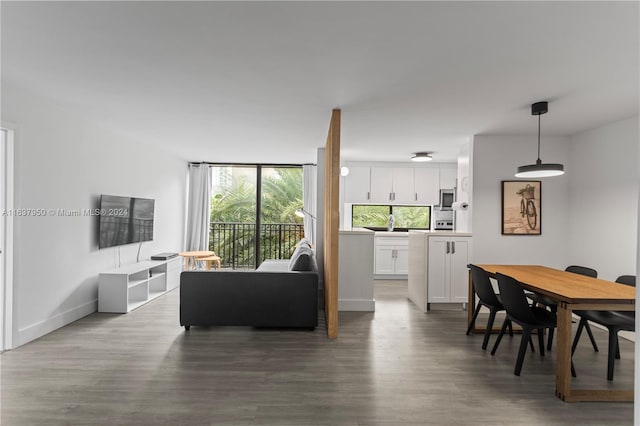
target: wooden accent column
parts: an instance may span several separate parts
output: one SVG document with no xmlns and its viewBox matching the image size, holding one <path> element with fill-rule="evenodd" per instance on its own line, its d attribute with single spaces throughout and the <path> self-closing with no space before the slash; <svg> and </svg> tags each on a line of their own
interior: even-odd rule
<svg viewBox="0 0 640 426">
<path fill-rule="evenodd" d="M 324 281 L 325 313 L 328 338 L 338 338 L 338 254 L 339 229 L 339 188 L 340 166 L 340 140 L 341 112 L 338 108 L 332 111 L 325 151 L 325 172 L 324 221 Z"/>
</svg>

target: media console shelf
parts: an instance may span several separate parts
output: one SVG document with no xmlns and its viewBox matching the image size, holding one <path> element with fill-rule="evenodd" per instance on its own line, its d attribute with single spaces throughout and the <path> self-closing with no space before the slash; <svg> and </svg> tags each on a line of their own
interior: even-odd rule
<svg viewBox="0 0 640 426">
<path fill-rule="evenodd" d="M 178 288 L 182 264 L 181 258 L 177 257 L 168 260 L 156 261 L 149 260 L 126 266 L 107 272 L 99 273 L 99 283 L 98 312 L 127 313 L 173 289 Z"/>
</svg>

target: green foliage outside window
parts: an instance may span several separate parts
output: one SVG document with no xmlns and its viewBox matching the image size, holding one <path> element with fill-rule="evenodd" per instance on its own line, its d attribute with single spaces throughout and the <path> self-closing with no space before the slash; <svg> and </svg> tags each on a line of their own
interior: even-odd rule
<svg viewBox="0 0 640 426">
<path fill-rule="evenodd" d="M 388 205 L 352 205 L 352 227 L 387 227 L 390 211 L 390 210 Z"/>
<path fill-rule="evenodd" d="M 394 215 L 394 228 L 411 229 L 430 229 L 430 214 L 431 210 L 430 206 L 414 206 L 380 205 L 352 205 L 352 226 L 357 227 L 380 228 L 387 228 L 390 213 Z"/>
<path fill-rule="evenodd" d="M 430 224 L 430 207 L 426 206 L 392 206 L 395 223 L 395 227 L 402 228 L 417 228 L 428 229 Z"/>
</svg>

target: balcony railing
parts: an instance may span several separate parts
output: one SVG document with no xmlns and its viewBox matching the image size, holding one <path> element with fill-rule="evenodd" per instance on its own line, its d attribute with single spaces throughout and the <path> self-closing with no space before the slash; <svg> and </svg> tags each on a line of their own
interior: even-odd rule
<svg viewBox="0 0 640 426">
<path fill-rule="evenodd" d="M 254 269 L 256 262 L 256 225 L 249 223 L 211 222 L 209 247 L 221 258 L 221 264 L 222 268 L 243 269 Z M 276 223 L 274 224 L 260 224 L 260 250 L 257 265 L 266 259 L 289 259 L 294 249 L 295 244 L 304 236 L 303 224 L 285 223 Z"/>
</svg>

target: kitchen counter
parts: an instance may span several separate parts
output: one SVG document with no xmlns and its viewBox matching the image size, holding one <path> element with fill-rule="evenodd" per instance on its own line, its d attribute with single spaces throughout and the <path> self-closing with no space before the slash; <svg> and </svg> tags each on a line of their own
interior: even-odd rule
<svg viewBox="0 0 640 426">
<path fill-rule="evenodd" d="M 376 236 L 395 236 L 402 237 L 407 236 L 410 234 L 424 234 L 428 236 L 472 236 L 472 233 L 444 230 L 420 230 L 398 231 L 375 231 L 360 227 L 354 227 L 356 228 L 344 229 L 339 229 L 339 234 L 373 234 Z"/>
<path fill-rule="evenodd" d="M 417 233 L 422 234 L 429 236 L 457 236 L 464 237 L 466 236 L 471 238 L 472 234 L 467 232 L 463 232 L 444 230 L 412 230 L 408 232 L 411 234 Z"/>
<path fill-rule="evenodd" d="M 408 236 L 408 231 L 371 231 L 376 233 L 374 234 L 377 236 L 400 236 L 398 237 Z"/>
<path fill-rule="evenodd" d="M 341 229 L 339 230 L 339 234 L 346 234 L 344 235 L 353 234 L 360 234 L 365 235 L 374 234 L 374 231 L 364 228 L 360 228 L 356 227 L 356 228 L 345 229 Z"/>
<path fill-rule="evenodd" d="M 375 231 L 360 227 L 360 228 L 343 229 L 339 230 L 339 233 L 344 234 L 373 234 L 376 236 L 392 236 L 405 237 L 412 233 L 416 233 L 425 234 L 429 236 L 472 236 L 471 233 L 462 232 L 445 230 L 420 230 L 398 231 Z"/>
</svg>

